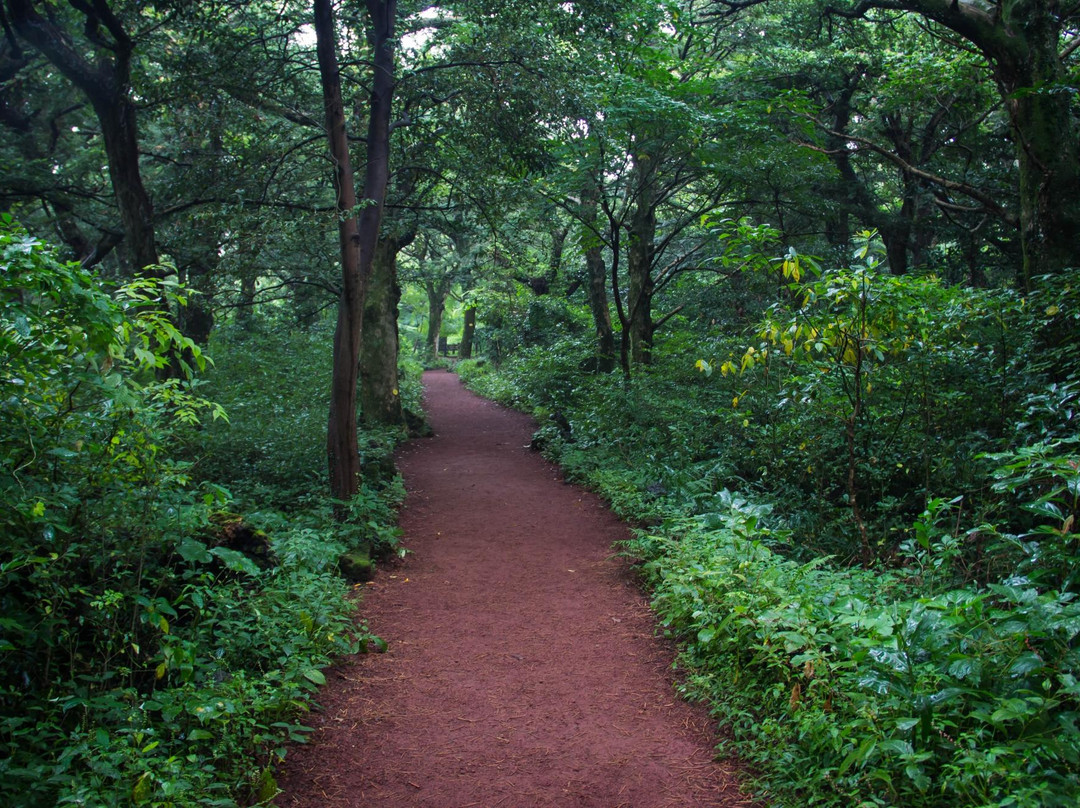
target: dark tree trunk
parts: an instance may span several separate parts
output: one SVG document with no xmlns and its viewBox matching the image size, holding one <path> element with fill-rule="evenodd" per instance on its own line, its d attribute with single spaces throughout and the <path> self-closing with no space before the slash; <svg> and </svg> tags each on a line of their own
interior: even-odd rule
<svg viewBox="0 0 1080 808">
<path fill-rule="evenodd" d="M 892 223 L 886 228 L 880 231 L 886 252 L 886 257 L 891 274 L 898 276 L 907 275 L 909 259 L 909 230 L 902 221 Z"/>
<path fill-rule="evenodd" d="M 366 424 L 401 425 L 405 420 L 398 387 L 398 309 L 401 293 L 397 278 L 397 255 L 414 238 L 411 234 L 402 238 L 380 238 L 376 248 L 364 310 L 360 367 L 361 416 Z"/>
<path fill-rule="evenodd" d="M 1080 154 L 1071 107 L 1073 93 L 1065 91 L 1071 84 L 1059 51 L 1063 22 L 1059 0 L 1000 0 L 995 4 L 961 3 L 954 0 L 860 0 L 847 8 L 831 12 L 857 18 L 873 8 L 905 9 L 939 22 L 977 47 L 987 57 L 1009 116 L 1019 165 L 1020 231 L 1022 254 L 1021 285 L 1026 287 L 1034 276 L 1057 273 L 1078 263 L 1080 228 Z"/>
<path fill-rule="evenodd" d="M 153 276 L 160 274 L 155 268 L 159 260 L 155 238 L 153 204 L 142 182 L 140 170 L 136 109 L 130 94 L 130 61 L 135 45 L 106 3 L 96 3 L 82 11 L 87 15 L 87 30 L 94 29 L 98 38 L 110 37 L 106 49 L 111 55 L 92 64 L 76 45 L 73 35 L 59 27 L 53 18 L 41 17 L 30 0 L 7 0 L 6 5 L 10 20 L 18 34 L 34 46 L 70 81 L 89 99 L 100 124 L 111 181 L 125 232 L 126 246 L 135 273 Z"/>
<path fill-rule="evenodd" d="M 357 494 L 361 467 L 358 445 L 357 407 L 360 348 L 364 301 L 378 237 L 389 170 L 389 143 L 391 106 L 394 83 L 393 34 L 397 0 L 366 0 L 369 17 L 368 35 L 373 54 L 373 71 L 368 122 L 367 159 L 362 210 L 357 220 L 357 204 L 346 130 L 331 0 L 314 0 L 314 21 L 330 151 L 334 162 L 342 269 L 342 288 L 339 300 L 337 325 L 334 337 L 330 411 L 328 420 L 327 449 L 331 495 L 342 504 Z M 344 518 L 345 505 L 338 505 L 337 517 Z"/>
<path fill-rule="evenodd" d="M 551 235 L 551 252 L 549 258 L 549 268 L 547 279 L 549 288 L 557 279 L 562 265 L 566 238 L 570 229 L 564 227 L 553 229 Z"/>
<path fill-rule="evenodd" d="M 603 245 L 597 228 L 598 212 L 598 194 L 595 182 L 591 182 L 582 192 L 582 207 L 580 217 L 585 228 L 582 237 L 588 284 L 588 300 L 594 323 L 597 355 L 597 372 L 609 373 L 615 368 L 616 348 L 607 292 L 607 269 L 604 264 Z"/>
<path fill-rule="evenodd" d="M 1052 26 L 1049 21 L 1035 19 L 1027 21 L 1032 30 L 1030 54 L 1024 63 L 998 65 L 997 73 L 1004 93 L 1012 127 L 1019 152 L 1021 241 L 1023 250 L 1023 285 L 1038 275 L 1058 272 L 1077 263 L 1080 256 L 1080 178 L 1077 164 L 1078 152 L 1070 107 L 1073 93 L 1038 90 L 1044 86 L 1059 87 L 1067 80 L 1057 58 L 1057 34 L 1041 31 Z M 1035 16 L 1049 15 L 1048 10 Z"/>
<path fill-rule="evenodd" d="M 656 227 L 656 213 L 653 188 L 654 177 L 650 158 L 639 155 L 635 160 L 635 180 L 636 202 L 630 224 L 628 254 L 628 293 L 627 298 L 630 354 L 634 364 L 651 364 L 654 327 L 652 315 L 652 299 L 655 288 L 652 272 Z"/>
<path fill-rule="evenodd" d="M 307 330 L 313 327 L 318 320 L 319 313 L 325 300 L 323 292 L 304 278 L 296 278 L 291 285 L 291 300 L 296 324 L 303 330 Z"/>
<path fill-rule="evenodd" d="M 472 357 L 476 326 L 476 310 L 475 306 L 470 306 L 464 310 L 464 323 L 462 337 L 459 349 L 459 357 L 462 359 L 471 359 Z"/>
<path fill-rule="evenodd" d="M 838 134 L 845 131 L 850 124 L 852 113 L 851 100 L 859 84 L 860 74 L 845 75 L 844 85 L 829 100 L 828 112 L 831 118 L 831 125 L 825 141 L 826 149 L 841 175 L 842 181 L 839 191 L 829 191 L 829 196 L 834 197 L 834 204 L 826 214 L 824 226 L 827 242 L 840 253 L 846 256 L 851 244 L 851 210 L 857 196 L 856 187 L 859 183 L 844 147 L 844 139 Z"/>
<path fill-rule="evenodd" d="M 428 301 L 428 328 L 426 336 L 426 348 L 430 357 L 434 359 L 438 357 L 439 338 L 445 311 L 446 298 L 448 294 L 450 283 L 447 278 L 441 278 L 437 280 L 425 280 L 425 289 Z"/>
<path fill-rule="evenodd" d="M 194 294 L 188 297 L 188 305 L 179 311 L 177 324 L 183 334 L 191 339 L 198 345 L 203 346 L 207 344 L 215 323 L 212 301 L 211 268 L 202 263 L 193 263 L 181 271 L 180 281 L 194 290 Z"/>
<path fill-rule="evenodd" d="M 141 180 L 135 106 L 124 92 L 124 95 L 93 99 L 93 106 L 101 124 L 112 184 L 117 200 L 126 237 L 125 244 L 135 269 L 140 272 L 157 265 L 159 260 L 155 237 L 153 204 Z M 161 273 L 150 271 L 151 276 Z"/>
</svg>

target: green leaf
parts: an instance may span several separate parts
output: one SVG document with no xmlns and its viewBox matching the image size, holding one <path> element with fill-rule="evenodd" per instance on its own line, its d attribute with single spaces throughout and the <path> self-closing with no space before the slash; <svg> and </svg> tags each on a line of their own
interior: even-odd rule
<svg viewBox="0 0 1080 808">
<path fill-rule="evenodd" d="M 849 753 L 841 763 L 837 772 L 838 776 L 842 776 L 848 769 L 857 764 L 863 764 L 875 750 L 877 743 L 876 739 L 872 738 L 866 738 L 858 748 Z"/>
<path fill-rule="evenodd" d="M 132 789 L 132 800 L 136 805 L 144 803 L 150 799 L 152 791 L 152 778 L 150 772 L 144 772 L 136 781 Z"/>
<path fill-rule="evenodd" d="M 320 686 L 325 685 L 326 683 L 325 675 L 319 670 L 314 668 L 303 670 L 302 674 L 304 678 L 313 683 Z"/>
<path fill-rule="evenodd" d="M 186 562 L 191 563 L 196 562 L 205 563 L 211 561 L 212 557 L 205 544 L 192 538 L 186 537 L 177 548 L 177 552 Z"/>
<path fill-rule="evenodd" d="M 242 553 L 228 548 L 220 547 L 214 547 L 209 552 L 211 554 L 220 558 L 227 568 L 236 572 L 242 572 L 254 576 L 259 575 L 260 571 L 257 565 Z"/>
<path fill-rule="evenodd" d="M 1040 669 L 1044 667 L 1045 663 L 1040 656 L 1032 652 L 1025 652 L 1018 657 L 1009 668 L 1009 675 L 1015 678 Z"/>
</svg>

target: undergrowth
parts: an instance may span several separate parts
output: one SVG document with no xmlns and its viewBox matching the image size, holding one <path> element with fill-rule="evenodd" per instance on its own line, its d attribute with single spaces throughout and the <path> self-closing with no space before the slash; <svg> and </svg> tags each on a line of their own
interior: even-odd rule
<svg viewBox="0 0 1080 808">
<path fill-rule="evenodd" d="M 302 720 L 332 658 L 380 644 L 354 617 L 353 587 L 338 574 L 338 556 L 359 544 L 395 549 L 394 508 L 402 493 L 400 482 L 373 474 L 354 503 L 347 526 L 331 524 L 331 504 L 320 494 L 324 416 L 317 402 L 329 384 L 320 374 L 314 335 L 277 333 L 267 327 L 258 338 L 224 337 L 211 346 L 219 362 L 208 383 L 196 375 L 210 369 L 202 350 L 175 330 L 169 309 L 183 304 L 187 291 L 169 282 L 145 280 L 114 288 L 77 264 L 60 263 L 51 250 L 5 217 L 0 220 L 0 385 L 5 397 L 0 413 L 0 533 L 0 804 L 14 808 L 63 805 L 218 806 L 265 803 L 277 792 L 272 768 L 307 731 Z M 370 434 L 367 449 L 371 457 L 388 454 L 393 436 Z"/>
<path fill-rule="evenodd" d="M 1071 806 L 1080 802 L 1080 603 L 1080 551 L 1076 523 L 1080 499 L 1080 445 L 1075 432 L 1076 379 L 1060 376 L 1072 343 L 1062 340 L 1055 355 L 1033 351 L 1047 328 L 1062 333 L 1061 313 L 1076 306 L 1036 290 L 1023 308 L 1007 292 L 994 295 L 942 289 L 931 279 L 888 279 L 873 297 L 851 299 L 869 324 L 879 322 L 889 346 L 862 336 L 862 409 L 851 410 L 852 356 L 797 343 L 801 323 L 817 322 L 812 337 L 823 341 L 845 329 L 850 305 L 832 287 L 858 290 L 879 282 L 856 274 L 815 281 L 826 307 L 799 314 L 793 331 L 776 330 L 787 314 L 772 309 L 749 338 L 683 329 L 666 341 L 653 366 L 635 368 L 633 378 L 581 372 L 592 347 L 578 338 L 524 349 L 497 369 L 486 362 L 460 362 L 458 371 L 473 389 L 537 416 L 536 442 L 568 475 L 596 489 L 638 529 L 622 550 L 640 564 L 664 630 L 680 641 L 685 694 L 706 702 L 726 731 L 724 748 L 751 763 L 756 794 L 777 804 L 855 806 Z"/>
</svg>

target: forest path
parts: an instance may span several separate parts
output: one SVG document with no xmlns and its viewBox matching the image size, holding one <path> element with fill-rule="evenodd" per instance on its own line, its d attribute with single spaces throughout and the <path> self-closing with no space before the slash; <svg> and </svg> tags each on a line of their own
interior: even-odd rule
<svg viewBox="0 0 1080 808">
<path fill-rule="evenodd" d="M 654 620 L 625 562 L 613 556 L 612 543 L 627 536 L 627 529 L 594 495 L 562 482 L 557 469 L 527 448 L 533 427 L 530 419 L 472 395 L 452 373 L 428 372 L 424 379 L 433 438 L 414 440 L 402 448 L 398 459 L 409 493 L 400 518 L 407 558 L 383 565 L 366 592 L 361 611 L 372 631 L 390 643 L 387 653 L 354 656 L 330 671 L 309 745 L 290 748 L 276 804 L 282 808 L 428 806 L 432 808 L 570 806 L 643 808 L 746 805 L 730 769 L 712 759 L 713 726 L 705 712 L 676 698 L 671 681 L 671 647 L 654 637 Z"/>
</svg>

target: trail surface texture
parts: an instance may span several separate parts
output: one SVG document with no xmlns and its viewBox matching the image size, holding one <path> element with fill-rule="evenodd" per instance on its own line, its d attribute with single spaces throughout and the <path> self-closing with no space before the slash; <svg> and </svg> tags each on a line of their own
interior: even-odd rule
<svg viewBox="0 0 1080 808">
<path fill-rule="evenodd" d="M 471 395 L 451 373 L 425 374 L 428 414 L 437 437 L 413 441 L 400 451 L 399 463 L 409 494 L 399 519 L 410 554 L 402 561 L 383 565 L 364 597 L 362 612 L 372 631 L 390 643 L 387 653 L 356 656 L 330 671 L 310 744 L 289 750 L 277 805 L 286 808 L 429 806 L 433 808 L 571 806 L 642 808 L 743 805 L 732 772 L 712 759 L 713 731 L 706 713 L 677 699 L 670 676 L 671 648 L 653 636 L 654 621 L 626 563 L 613 556 L 612 544 L 628 532 L 594 495 L 562 482 L 557 469 L 528 449 L 532 420 Z"/>
</svg>

